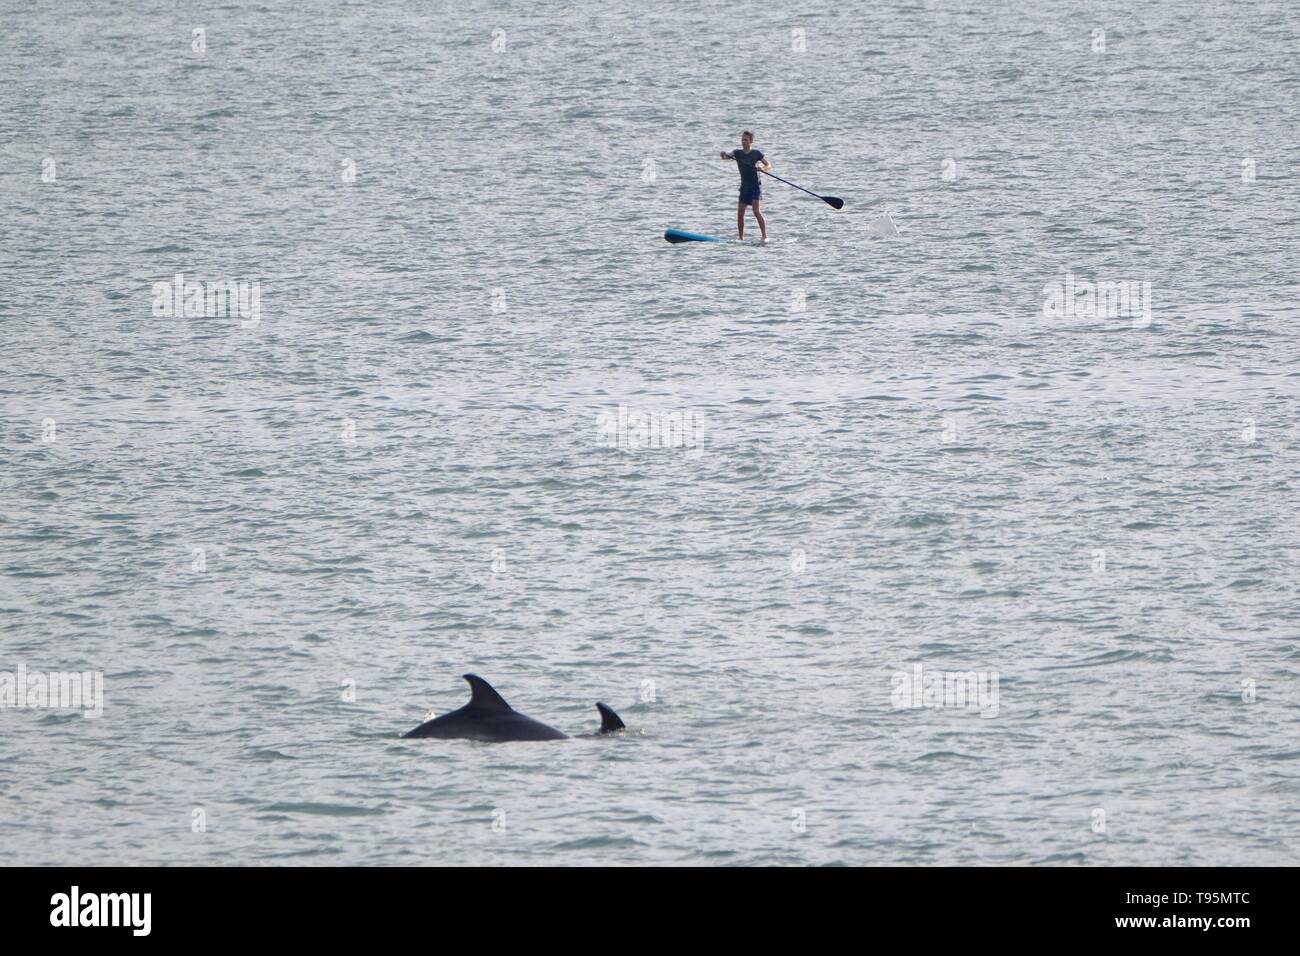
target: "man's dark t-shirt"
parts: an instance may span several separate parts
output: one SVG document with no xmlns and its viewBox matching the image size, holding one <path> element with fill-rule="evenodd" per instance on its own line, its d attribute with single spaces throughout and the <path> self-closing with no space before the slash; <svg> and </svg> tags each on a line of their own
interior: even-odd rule
<svg viewBox="0 0 1300 956">
<path fill-rule="evenodd" d="M 748 187 L 753 188 L 757 187 L 759 183 L 756 164 L 764 158 L 762 152 L 756 149 L 751 149 L 747 152 L 737 149 L 732 153 L 740 173 L 742 188 Z"/>
</svg>

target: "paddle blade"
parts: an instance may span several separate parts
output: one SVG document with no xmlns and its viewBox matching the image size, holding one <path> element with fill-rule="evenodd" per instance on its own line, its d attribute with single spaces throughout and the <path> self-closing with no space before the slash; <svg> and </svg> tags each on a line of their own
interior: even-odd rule
<svg viewBox="0 0 1300 956">
<path fill-rule="evenodd" d="M 822 196 L 821 199 L 833 208 L 837 210 L 841 209 L 845 203 L 841 198 L 829 196 Z"/>
</svg>

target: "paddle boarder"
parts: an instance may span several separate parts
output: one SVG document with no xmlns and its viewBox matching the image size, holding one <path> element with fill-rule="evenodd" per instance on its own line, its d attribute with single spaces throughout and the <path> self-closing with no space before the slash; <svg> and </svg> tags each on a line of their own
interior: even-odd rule
<svg viewBox="0 0 1300 956">
<path fill-rule="evenodd" d="M 739 238 L 744 240 L 745 210 L 747 206 L 751 207 L 755 218 L 759 224 L 762 241 L 767 240 L 765 219 L 761 210 L 761 188 L 757 170 L 771 170 L 771 164 L 759 150 L 752 148 L 754 137 L 751 131 L 745 130 L 741 136 L 741 149 L 720 153 L 721 159 L 735 161 L 740 173 L 741 180 L 737 210 L 737 222 Z"/>
</svg>

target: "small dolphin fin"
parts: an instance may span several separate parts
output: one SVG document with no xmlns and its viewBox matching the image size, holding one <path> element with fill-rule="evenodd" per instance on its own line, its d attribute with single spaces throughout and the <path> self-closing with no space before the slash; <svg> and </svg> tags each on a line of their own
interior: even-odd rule
<svg viewBox="0 0 1300 956">
<path fill-rule="evenodd" d="M 467 706 L 476 710 L 499 712 L 512 712 L 512 708 L 487 681 L 475 674 L 466 674 L 462 677 L 469 683 L 472 693 L 471 701 Z"/>
<path fill-rule="evenodd" d="M 612 733 L 625 729 L 625 724 L 613 709 L 601 702 L 597 702 L 596 706 L 602 718 L 600 733 Z"/>
</svg>

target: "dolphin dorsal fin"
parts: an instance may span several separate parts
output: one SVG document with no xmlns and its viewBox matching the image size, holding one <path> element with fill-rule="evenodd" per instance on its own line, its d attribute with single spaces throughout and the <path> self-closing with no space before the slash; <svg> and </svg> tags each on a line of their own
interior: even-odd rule
<svg viewBox="0 0 1300 956">
<path fill-rule="evenodd" d="M 466 674 L 462 677 L 469 683 L 472 693 L 471 701 L 468 706 L 476 710 L 502 712 L 511 712 L 512 708 L 487 681 L 475 674 Z"/>
<path fill-rule="evenodd" d="M 610 733 L 625 729 L 625 725 L 621 719 L 614 710 L 604 703 L 597 702 L 596 706 L 602 718 L 600 733 Z"/>
</svg>

